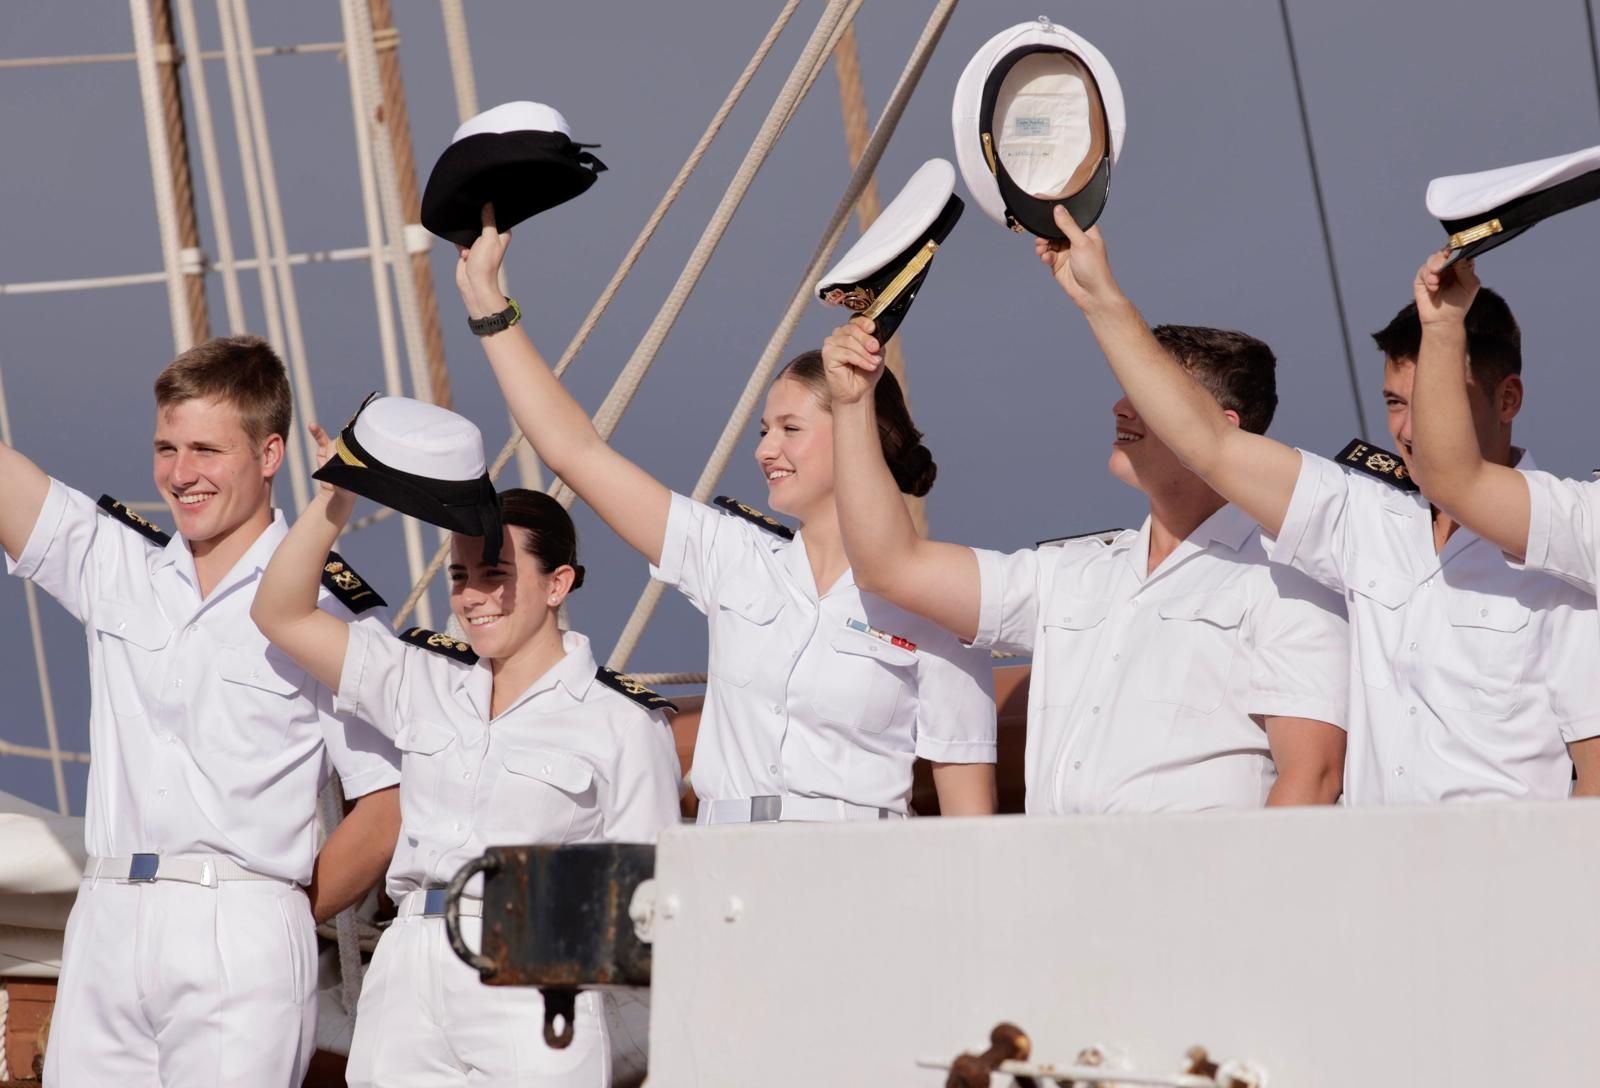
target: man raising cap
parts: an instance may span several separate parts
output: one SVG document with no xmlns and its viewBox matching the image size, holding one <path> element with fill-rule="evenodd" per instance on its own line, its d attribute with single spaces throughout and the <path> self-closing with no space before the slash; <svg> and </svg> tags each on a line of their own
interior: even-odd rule
<svg viewBox="0 0 1600 1088">
<path fill-rule="evenodd" d="M 1040 257 L 1082 313 L 1138 413 L 1188 467 L 1255 519 L 1269 536 L 1268 553 L 1346 595 L 1352 636 L 1350 739 L 1345 785 L 1347 803 L 1367 804 L 1566 797 L 1577 764 L 1579 793 L 1600 789 L 1600 633 L 1593 596 L 1507 561 L 1496 541 L 1481 538 L 1429 503 L 1435 480 L 1412 451 L 1413 428 L 1425 426 L 1411 402 L 1420 335 L 1416 306 L 1405 308 L 1377 338 L 1385 353 L 1384 395 L 1395 454 L 1358 440 L 1332 461 L 1226 424 L 1203 389 L 1153 336 L 1114 280 L 1098 228 L 1085 232 L 1058 212 L 1067 244 L 1037 243 Z M 1483 335 L 1473 407 L 1475 453 L 1511 474 L 1533 468 L 1531 458 L 1511 443 L 1511 426 L 1522 402 L 1520 343 L 1509 311 L 1498 298 Z"/>
<path fill-rule="evenodd" d="M 291 419 L 290 391 L 283 364 L 260 338 L 211 339 L 181 354 L 157 377 L 153 478 L 178 527 L 173 539 L 109 496 L 97 502 L 46 475 L 21 453 L 0 444 L 0 535 L 9 571 L 34 580 L 88 629 L 91 679 L 90 764 L 85 821 L 88 865 L 71 914 L 45 1075 L 46 1085 L 298 1086 L 313 1051 L 317 957 L 314 925 L 361 897 L 383 875 L 398 837 L 397 757 L 388 741 L 365 724 L 333 715 L 331 694 L 269 645 L 248 617 L 258 580 L 287 528 L 271 497 Z M 342 616 L 385 627 L 382 600 L 338 556 L 328 556 L 321 605 Z M 318 853 L 314 808 L 330 762 L 355 806 Z"/>
</svg>

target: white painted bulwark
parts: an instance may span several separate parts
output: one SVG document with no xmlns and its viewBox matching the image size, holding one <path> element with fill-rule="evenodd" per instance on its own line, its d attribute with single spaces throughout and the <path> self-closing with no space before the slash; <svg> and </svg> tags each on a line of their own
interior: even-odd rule
<svg viewBox="0 0 1600 1088">
<path fill-rule="evenodd" d="M 778 825 L 667 831 L 657 853 L 651 1085 L 939 1085 L 944 1073 L 916 1068 L 916 1059 L 985 1050 L 992 1026 L 1007 1019 L 1030 1033 L 1036 1061 L 1067 1063 L 1092 1043 L 1119 1050 L 1138 1071 L 1178 1072 L 1190 1045 L 1265 1068 L 1271 1085 L 1316 1088 L 1593 1084 L 1600 1053 L 1600 864 L 1600 802 L 1581 801 L 1469 807 L 1255 812 L 1206 815 L 903 821 L 874 825 Z"/>
</svg>

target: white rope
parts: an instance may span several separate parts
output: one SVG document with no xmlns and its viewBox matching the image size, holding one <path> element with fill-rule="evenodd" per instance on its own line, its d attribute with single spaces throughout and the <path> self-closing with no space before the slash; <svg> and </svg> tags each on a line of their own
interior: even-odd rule
<svg viewBox="0 0 1600 1088">
<path fill-rule="evenodd" d="M 35 584 L 31 579 L 23 579 L 23 585 L 38 684 L 48 744 L 48 757 L 51 763 L 58 811 L 63 815 L 70 814 L 62 761 L 57 722 L 42 631 L 42 625 Z M 14 449 L 10 422 L 8 403 L 3 378 L 3 370 L 0 370 L 0 442 Z M 0 1030 L 0 1042 L 5 1037 Z"/>
<path fill-rule="evenodd" d="M 8 284 L 0 283 L 0 296 L 43 294 L 150 284 L 165 282 L 166 272 L 152 272 L 57 280 L 29 281 Z M 372 253 L 367 246 L 287 254 L 283 260 L 296 267 L 305 265 L 369 259 Z M 261 270 L 268 263 L 256 258 L 210 261 L 204 266 L 225 272 Z M 187 274 L 192 268 L 187 262 L 182 268 Z"/>
<path fill-rule="evenodd" d="M 182 271 L 172 170 L 159 88 L 152 17 L 148 0 L 129 0 L 136 57 L 136 65 L 163 258 L 174 344 L 177 354 L 193 346 L 191 319 Z"/>
<path fill-rule="evenodd" d="M 189 85 L 193 101 L 209 207 L 216 236 L 219 260 L 216 266 L 221 273 L 230 335 L 238 335 L 247 331 L 231 230 L 204 65 L 196 64 L 188 67 Z M 193 0 L 178 0 L 179 27 L 185 55 L 199 56 L 199 38 Z"/>
<path fill-rule="evenodd" d="M 284 332 L 274 277 L 266 273 L 265 263 L 270 257 L 260 183 L 253 141 L 249 138 L 251 119 L 246 100 L 242 58 L 231 14 L 230 0 L 217 0 L 217 14 L 223 49 L 252 241 L 258 260 L 263 262 L 258 278 L 268 338 L 274 345 L 284 345 Z M 296 510 L 303 509 L 308 501 L 309 452 L 296 435 L 286 436 L 288 471 Z"/>
<path fill-rule="evenodd" d="M 619 265 L 552 370 L 559 379 L 574 360 L 627 277 L 632 271 L 665 215 L 675 202 L 776 41 L 798 7 L 799 0 L 787 0 L 786 4 L 696 143 Z M 449 549 L 442 547 L 435 554 L 422 580 L 414 584 L 411 594 L 395 616 L 396 628 L 402 625 L 432 578 L 444 564 Z M 515 429 L 491 466 L 490 476 L 496 478 L 524 437 Z"/>
<path fill-rule="evenodd" d="M 85 64 L 137 61 L 137 53 L 84 54 L 0 59 L 0 70 L 52 67 Z M 345 46 L 339 42 L 256 47 L 254 56 L 263 57 L 341 52 Z M 186 57 L 197 57 L 203 60 L 217 60 L 226 58 L 223 51 L 196 52 L 185 48 Z"/>
<path fill-rule="evenodd" d="M 856 166 L 829 225 L 770 341 L 757 363 L 690 497 L 701 502 L 708 500 L 736 448 L 778 361 L 812 296 L 813 287 L 843 233 L 853 207 L 875 171 L 955 7 L 956 0 L 939 0 L 930 16 Z M 664 584 L 653 580 L 647 584 L 608 661 L 608 667 L 623 671 L 661 596 Z"/>
<path fill-rule="evenodd" d="M 335 920 L 340 970 L 340 991 L 341 1003 L 348 1016 L 354 1018 L 363 977 L 358 928 L 354 905 L 339 912 Z M 319 816 L 324 829 L 323 844 L 343 820 L 344 795 L 338 777 L 332 777 L 319 796 L 320 809 Z"/>
<path fill-rule="evenodd" d="M 278 299 L 282 312 L 286 352 L 300 426 L 293 428 L 295 435 L 285 437 L 286 443 L 292 440 L 301 444 L 307 466 L 313 462 L 315 454 L 303 423 L 318 419 L 300 317 L 297 294 L 287 257 L 288 251 L 282 208 L 276 181 L 276 171 L 264 109 L 249 17 L 245 0 L 231 0 L 234 35 L 238 43 L 239 62 L 251 124 L 248 133 L 255 146 L 257 163 L 260 174 L 260 191 L 265 213 L 270 260 L 278 283 Z M 296 491 L 296 502 L 301 509 L 308 500 Z"/>
<path fill-rule="evenodd" d="M 602 440 L 608 440 L 703 273 L 755 177 L 788 122 L 843 17 L 849 0 L 829 0 L 828 5 L 690 256 L 679 277 L 594 418 L 594 426 Z M 566 507 L 576 498 L 564 482 L 551 493 Z"/>
<path fill-rule="evenodd" d="M 372 141 L 367 126 L 368 110 L 363 106 L 362 79 L 356 63 L 346 63 L 349 86 L 371 280 L 378 320 L 380 351 L 386 391 L 392 395 L 404 394 L 404 388 L 386 260 Z M 424 549 L 421 528 L 414 518 L 403 517 L 401 523 L 409 579 L 414 583 L 421 577 L 424 566 Z M 372 524 L 372 519 L 363 519 L 364 523 L 347 527 L 346 532 Z M 423 626 L 432 626 L 430 610 L 423 622 Z"/>
<path fill-rule="evenodd" d="M 470 42 L 462 0 L 441 0 L 441 10 L 459 122 L 465 122 L 479 112 L 478 98 L 470 50 Z"/>
<path fill-rule="evenodd" d="M 0 983 L 0 1082 L 9 1080 L 11 1076 L 8 1064 L 5 1041 L 7 1037 L 7 1025 L 9 1009 L 9 994 L 3 983 Z"/>
</svg>

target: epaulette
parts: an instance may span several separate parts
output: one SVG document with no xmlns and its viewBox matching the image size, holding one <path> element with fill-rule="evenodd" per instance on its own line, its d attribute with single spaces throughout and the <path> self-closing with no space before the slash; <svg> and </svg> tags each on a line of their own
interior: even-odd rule
<svg viewBox="0 0 1600 1088">
<path fill-rule="evenodd" d="M 601 665 L 597 670 L 596 679 L 607 686 L 651 710 L 665 709 L 677 712 L 678 706 L 658 693 L 626 675 Z"/>
<path fill-rule="evenodd" d="M 794 531 L 768 515 L 745 504 L 726 496 L 717 496 L 714 500 L 714 504 L 731 513 L 746 519 L 786 540 L 793 540 Z"/>
<path fill-rule="evenodd" d="M 144 536 L 159 547 L 165 548 L 170 542 L 170 536 L 124 504 L 105 494 L 98 499 L 98 506 L 111 517 Z"/>
<path fill-rule="evenodd" d="M 1357 439 L 1352 441 L 1341 451 L 1336 460 L 1341 465 L 1377 478 L 1405 492 L 1418 492 L 1418 487 L 1401 458 L 1395 454 Z"/>
<path fill-rule="evenodd" d="M 1042 547 L 1057 544 L 1061 544 L 1076 540 L 1093 538 L 1098 540 L 1103 544 L 1109 545 L 1122 533 L 1127 530 L 1118 528 L 1092 531 L 1036 541 L 1034 547 Z"/>
<path fill-rule="evenodd" d="M 479 658 L 469 644 L 446 633 L 436 632 L 425 628 L 413 627 L 400 634 L 402 640 L 411 644 L 443 655 L 470 665 L 476 664 Z"/>
<path fill-rule="evenodd" d="M 386 605 L 385 600 L 356 574 L 337 552 L 330 551 L 325 562 L 321 581 L 324 587 L 353 613 L 359 614 L 369 609 Z"/>
</svg>

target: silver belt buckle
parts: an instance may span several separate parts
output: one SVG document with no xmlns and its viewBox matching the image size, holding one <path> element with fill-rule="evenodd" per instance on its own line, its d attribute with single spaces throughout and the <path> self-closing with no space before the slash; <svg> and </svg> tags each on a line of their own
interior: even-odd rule
<svg viewBox="0 0 1600 1088">
<path fill-rule="evenodd" d="M 781 820 L 782 804 L 782 797 L 774 795 L 762 795 L 750 797 L 750 822 L 777 822 Z"/>
<path fill-rule="evenodd" d="M 447 888 L 426 888 L 425 893 L 423 912 L 424 916 L 438 916 L 443 915 L 445 909 Z"/>
<path fill-rule="evenodd" d="M 153 853 L 136 853 L 131 856 L 128 878 L 129 882 L 153 883 L 156 879 L 160 859 L 160 855 Z"/>
</svg>

